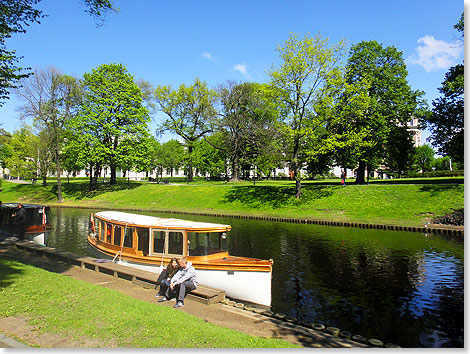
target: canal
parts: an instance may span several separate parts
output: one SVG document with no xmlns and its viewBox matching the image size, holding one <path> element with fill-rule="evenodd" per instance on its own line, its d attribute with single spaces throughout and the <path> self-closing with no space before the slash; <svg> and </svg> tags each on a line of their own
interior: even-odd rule
<svg viewBox="0 0 470 354">
<path fill-rule="evenodd" d="M 441 235 L 353 228 L 298 224 L 200 216 L 156 213 L 145 212 L 140 214 L 229 224 L 233 227 L 228 239 L 229 254 L 235 255 L 274 260 L 272 286 L 272 311 L 286 314 L 301 321 L 321 323 L 370 338 L 375 338 L 405 347 L 464 347 L 464 240 Z M 91 255 L 86 242 L 90 213 L 100 211 L 89 209 L 52 208 L 52 223 L 54 227 L 47 245 L 82 255 Z"/>
</svg>

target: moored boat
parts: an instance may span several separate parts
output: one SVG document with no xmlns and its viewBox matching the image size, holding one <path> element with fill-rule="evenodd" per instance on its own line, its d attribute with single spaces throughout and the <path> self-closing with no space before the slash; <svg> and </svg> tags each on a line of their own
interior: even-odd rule
<svg viewBox="0 0 470 354">
<path fill-rule="evenodd" d="M 227 234 L 231 229 L 230 225 L 189 221 L 172 218 L 163 218 L 113 211 L 104 211 L 91 215 L 88 242 L 97 257 L 110 259 L 134 267 L 160 273 L 171 258 L 185 256 L 197 270 L 198 280 L 201 284 L 225 290 L 228 297 L 266 306 L 271 306 L 271 282 L 273 261 L 244 257 L 230 256 L 227 250 Z"/>
<path fill-rule="evenodd" d="M 50 221 L 50 209 L 48 206 L 32 204 L 21 204 L 22 212 L 21 221 L 20 218 L 19 208 L 20 203 L 3 203 L 0 207 L 0 233 L 3 238 L 15 238 L 21 240 L 29 240 L 41 245 L 46 245 L 48 234 L 52 228 Z"/>
</svg>

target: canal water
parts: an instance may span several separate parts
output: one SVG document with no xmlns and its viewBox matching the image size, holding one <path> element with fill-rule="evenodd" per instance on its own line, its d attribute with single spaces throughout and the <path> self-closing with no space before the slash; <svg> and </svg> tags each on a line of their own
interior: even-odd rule
<svg viewBox="0 0 470 354">
<path fill-rule="evenodd" d="M 139 214 L 230 224 L 232 228 L 228 238 L 229 253 L 235 255 L 274 260 L 272 284 L 272 311 L 286 314 L 301 321 L 321 323 L 370 338 L 377 338 L 386 343 L 394 343 L 404 347 L 464 347 L 464 240 L 431 234 L 273 222 L 226 218 L 144 212 Z M 91 255 L 86 240 L 90 213 L 100 210 L 84 209 L 52 208 L 52 222 L 54 229 L 49 238 L 47 245 L 82 255 Z"/>
</svg>

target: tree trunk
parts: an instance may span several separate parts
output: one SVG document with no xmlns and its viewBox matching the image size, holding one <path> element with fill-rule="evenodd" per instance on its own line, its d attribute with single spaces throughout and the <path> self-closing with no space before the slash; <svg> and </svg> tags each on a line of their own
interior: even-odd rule
<svg viewBox="0 0 470 354">
<path fill-rule="evenodd" d="M 294 171 L 294 176 L 296 183 L 296 198 L 298 199 L 301 197 L 302 193 L 301 179 L 300 170 L 299 172 L 297 165 Z"/>
<path fill-rule="evenodd" d="M 232 176 L 229 182 L 241 182 L 240 178 L 239 177 L 239 160 L 238 156 L 236 156 L 233 158 L 232 165 Z"/>
<path fill-rule="evenodd" d="M 189 160 L 188 173 L 188 182 L 193 182 L 193 175 L 192 158 L 193 148 L 192 144 L 189 144 L 188 147 Z"/>
<path fill-rule="evenodd" d="M 115 185 L 117 183 L 116 176 L 116 172 L 117 168 L 115 163 L 112 163 L 110 166 L 110 185 Z"/>
<path fill-rule="evenodd" d="M 59 152 L 59 147 L 60 146 L 56 145 L 55 150 L 56 165 L 57 183 L 57 202 L 59 203 L 63 203 L 64 200 L 62 196 L 61 181 L 61 172 Z"/>
<path fill-rule="evenodd" d="M 366 164 L 363 160 L 359 161 L 359 165 L 357 171 L 356 181 L 355 184 L 365 184 L 365 176 Z"/>
</svg>

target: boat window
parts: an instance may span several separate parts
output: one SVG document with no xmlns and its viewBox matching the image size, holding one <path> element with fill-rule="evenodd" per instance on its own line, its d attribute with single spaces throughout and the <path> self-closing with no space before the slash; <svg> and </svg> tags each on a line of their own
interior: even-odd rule
<svg viewBox="0 0 470 354">
<path fill-rule="evenodd" d="M 138 251 L 142 251 L 144 256 L 147 256 L 149 252 L 149 230 L 145 228 L 137 228 L 138 242 Z"/>
<path fill-rule="evenodd" d="M 193 232 L 188 232 L 189 250 L 189 256 L 203 256 L 212 254 L 216 253 L 225 252 L 227 248 L 227 243 L 226 238 L 221 237 L 222 233 L 216 232 L 197 233 Z"/>
<path fill-rule="evenodd" d="M 108 224 L 106 224 L 106 243 L 112 244 L 111 243 L 111 235 L 112 225 Z"/>
<path fill-rule="evenodd" d="M 99 239 L 102 241 L 104 241 L 105 237 L 104 234 L 105 236 L 105 223 L 102 221 L 100 221 L 100 234 Z"/>
<path fill-rule="evenodd" d="M 182 255 L 183 253 L 183 233 L 181 232 L 169 232 L 169 236 L 168 241 L 169 239 L 168 249 L 168 253 L 171 254 L 175 254 Z"/>
<path fill-rule="evenodd" d="M 115 224 L 114 229 L 114 233 L 113 244 L 117 246 L 120 246 L 121 244 L 121 226 L 116 226 Z"/>
<path fill-rule="evenodd" d="M 153 244 L 153 252 L 156 253 L 166 253 L 164 252 L 165 240 L 165 232 L 163 231 L 154 231 L 153 234 L 153 239 L 154 237 Z"/>
<path fill-rule="evenodd" d="M 133 234 L 134 228 L 127 228 L 125 231 L 124 239 L 123 243 L 123 247 L 132 248 L 133 248 Z"/>
</svg>

